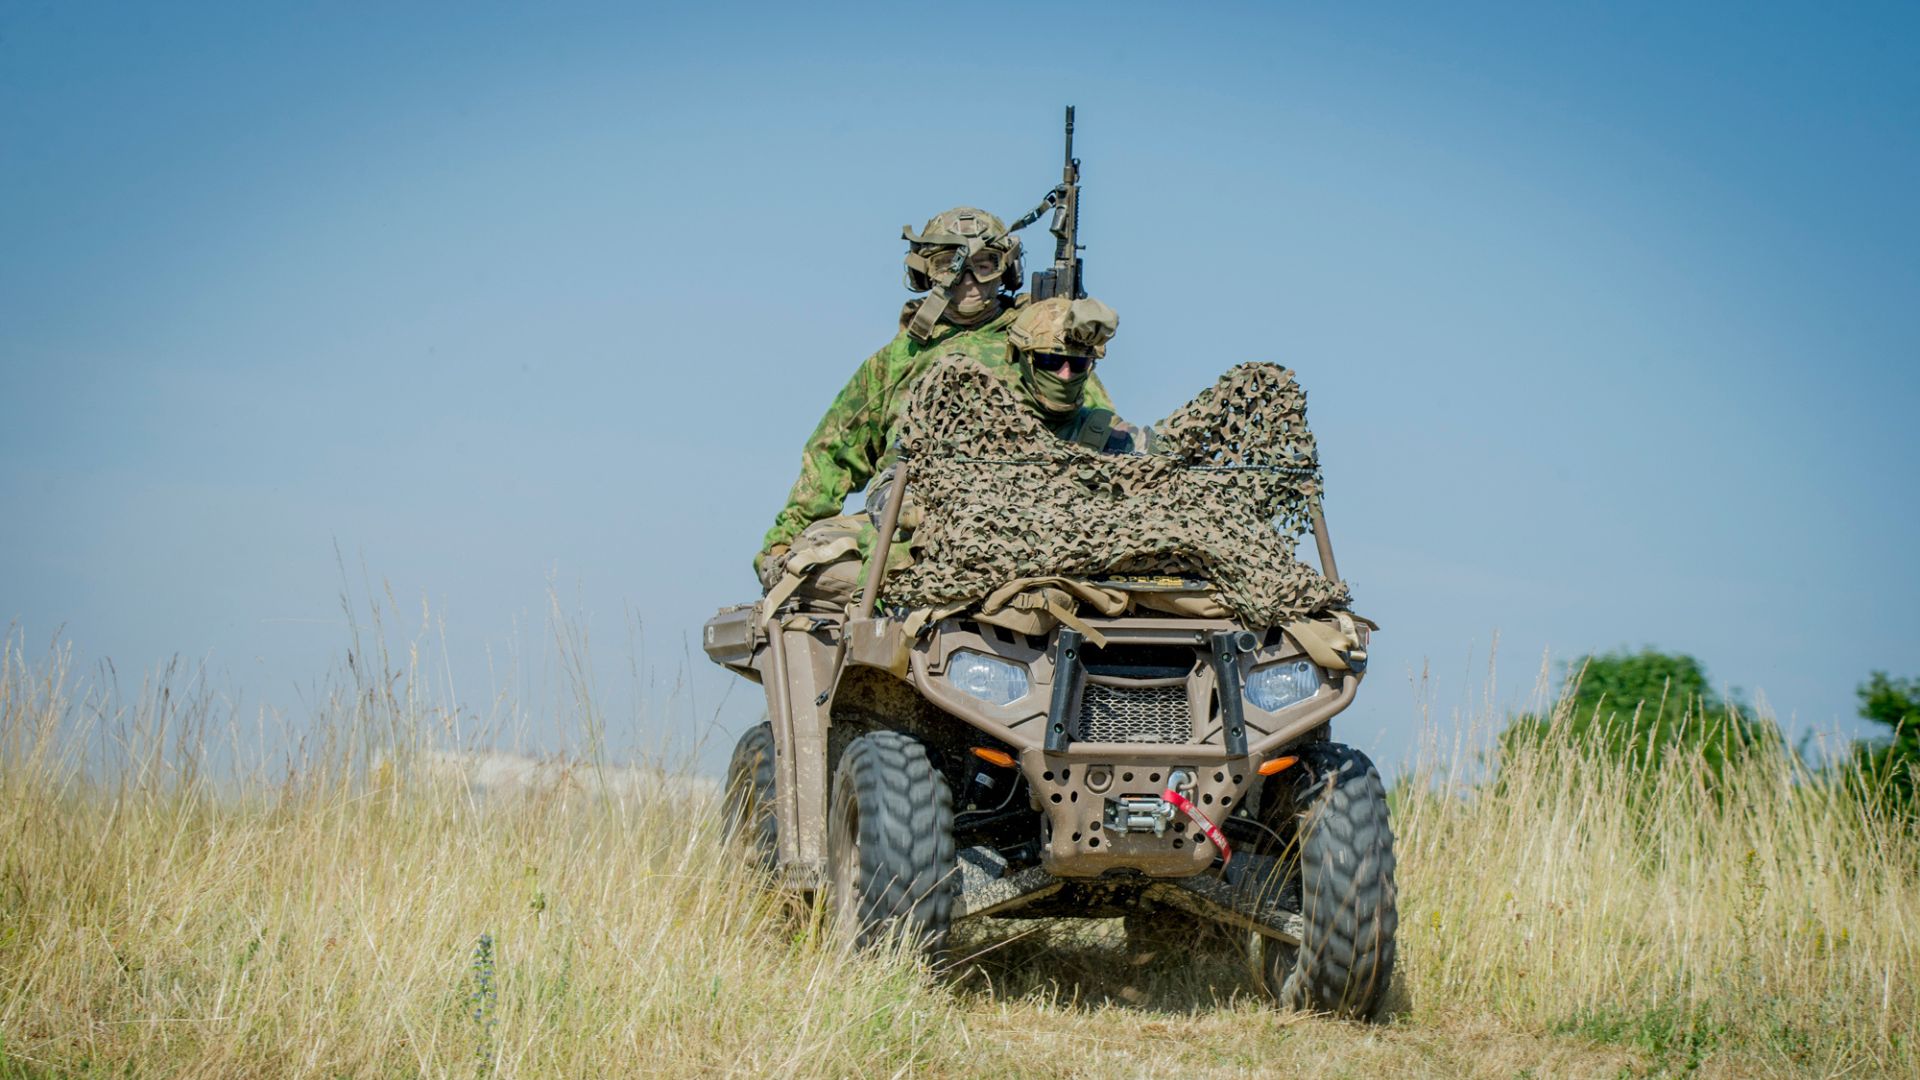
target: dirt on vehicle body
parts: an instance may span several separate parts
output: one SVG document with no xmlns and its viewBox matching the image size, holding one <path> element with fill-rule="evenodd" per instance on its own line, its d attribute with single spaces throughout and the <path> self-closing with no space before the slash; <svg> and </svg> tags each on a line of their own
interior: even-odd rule
<svg viewBox="0 0 1920 1080">
<path fill-rule="evenodd" d="M 766 687 L 770 720 L 742 737 L 728 775 L 733 822 L 766 861 L 799 887 L 821 893 L 853 941 L 905 933 L 936 949 L 956 917 L 1128 917 L 1130 929 L 1214 920 L 1248 933 L 1263 985 L 1286 1004 L 1364 1017 L 1378 1010 L 1394 963 L 1395 889 L 1384 789 L 1365 755 L 1330 740 L 1329 721 L 1352 702 L 1364 676 L 1370 623 L 1348 611 L 1319 508 L 1318 462 L 1291 372 L 1246 364 L 1166 422 L 1156 457 L 1100 455 L 1049 437 L 976 365 L 956 363 L 927 378 L 908 406 L 902 473 L 891 484 L 858 601 L 837 602 L 778 587 L 760 602 L 721 611 L 704 631 L 710 657 Z M 1293 537 L 1313 533 L 1321 570 L 1293 559 Z"/>
</svg>

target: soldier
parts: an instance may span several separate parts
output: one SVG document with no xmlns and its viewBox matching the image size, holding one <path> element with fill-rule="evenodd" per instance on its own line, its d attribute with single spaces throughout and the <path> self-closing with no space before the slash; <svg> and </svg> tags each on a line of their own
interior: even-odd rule
<svg viewBox="0 0 1920 1080">
<path fill-rule="evenodd" d="M 947 357 L 970 356 L 1007 381 L 1015 396 L 1026 403 L 1054 435 L 1106 453 L 1136 453 L 1149 451 L 1151 431 L 1136 428 L 1118 419 L 1111 408 L 1093 406 L 1094 368 L 1118 326 L 1118 314 L 1098 300 L 1055 297 L 1019 308 L 1005 323 L 1005 343 L 995 352 L 973 348 L 949 350 L 913 368 L 914 379 Z M 764 587 L 771 590 L 793 570 L 786 593 L 833 608 L 841 607 L 858 588 L 861 550 L 869 520 L 876 522 L 891 481 L 892 446 L 899 413 L 890 409 L 882 438 L 887 463 L 868 491 L 868 513 L 852 515 L 827 514 L 803 524 L 792 540 L 791 566 L 785 544 L 756 561 Z M 835 461 L 847 460 L 832 447 L 819 445 L 818 434 L 808 453 L 820 450 Z M 894 405 L 903 410 L 909 385 L 892 387 Z M 835 418 L 831 413 L 821 426 L 824 431 Z"/>
<path fill-rule="evenodd" d="M 1011 294 L 1022 282 L 1021 245 L 998 217 L 977 209 L 962 206 L 933 217 L 918 234 L 905 227 L 905 282 L 910 291 L 930 293 L 925 299 L 910 302 L 902 309 L 899 334 L 887 345 L 866 360 L 836 397 L 804 448 L 801 472 L 754 562 L 764 586 L 778 579 L 790 544 L 809 524 L 840 514 L 847 496 L 863 488 L 890 461 L 894 430 L 912 384 L 939 357 L 954 353 L 970 355 L 1018 389 L 1024 382 L 1008 351 L 1008 329 L 1024 300 Z M 1081 380 L 1075 406 L 1111 410 L 1111 400 L 1095 376 Z"/>
<path fill-rule="evenodd" d="M 1095 405 L 1089 400 L 1094 368 L 1117 329 L 1118 314 L 1097 299 L 1056 297 L 1028 306 L 1018 313 L 1008 328 L 1008 360 L 1019 373 L 1021 394 L 1056 436 L 1108 453 L 1143 453 L 1151 450 L 1151 429 L 1138 429 L 1118 419 L 1111 408 Z"/>
</svg>

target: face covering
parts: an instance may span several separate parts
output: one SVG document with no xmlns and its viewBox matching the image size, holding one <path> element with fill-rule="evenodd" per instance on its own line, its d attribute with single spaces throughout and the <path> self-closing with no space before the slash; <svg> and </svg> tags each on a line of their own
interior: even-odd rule
<svg viewBox="0 0 1920 1080">
<path fill-rule="evenodd" d="M 1022 380 L 1027 390 L 1045 411 L 1058 414 L 1076 410 L 1080 407 L 1092 369 L 1091 365 L 1077 374 L 1071 374 L 1067 367 L 1057 374 L 1040 370 L 1028 359 L 1022 362 Z"/>
</svg>

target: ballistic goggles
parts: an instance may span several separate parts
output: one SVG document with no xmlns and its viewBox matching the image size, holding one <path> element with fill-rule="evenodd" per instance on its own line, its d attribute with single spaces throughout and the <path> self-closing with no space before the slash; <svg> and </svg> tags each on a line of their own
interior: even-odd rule
<svg viewBox="0 0 1920 1080">
<path fill-rule="evenodd" d="M 970 253 L 963 246 L 931 248 L 910 252 L 907 258 L 908 266 L 924 275 L 935 284 L 950 285 L 957 281 L 962 271 L 970 271 L 978 282 L 995 281 L 1010 267 L 1016 257 L 1014 252 L 995 247 L 982 247 Z"/>
</svg>

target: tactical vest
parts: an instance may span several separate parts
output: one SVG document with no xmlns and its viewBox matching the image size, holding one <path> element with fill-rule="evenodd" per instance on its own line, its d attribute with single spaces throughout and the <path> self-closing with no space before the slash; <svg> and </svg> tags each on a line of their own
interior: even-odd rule
<svg viewBox="0 0 1920 1080">
<path fill-rule="evenodd" d="M 1104 452 L 1108 446 L 1115 414 L 1111 409 L 1083 407 L 1069 420 L 1061 426 L 1053 429 L 1054 433 L 1061 438 L 1096 451 Z"/>
</svg>

